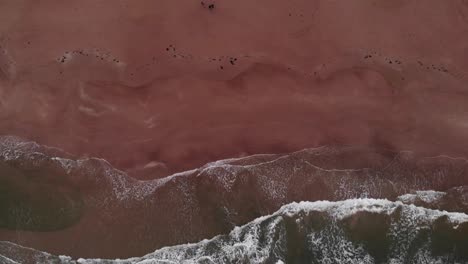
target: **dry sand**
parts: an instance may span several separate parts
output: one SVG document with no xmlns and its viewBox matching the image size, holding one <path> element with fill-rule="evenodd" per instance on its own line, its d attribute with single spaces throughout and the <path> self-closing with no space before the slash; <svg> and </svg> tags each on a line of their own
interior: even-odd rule
<svg viewBox="0 0 468 264">
<path fill-rule="evenodd" d="M 154 1 L 4 1 L 0 2 L 0 82 L 0 133 L 18 135 L 83 156 L 98 156 L 108 160 L 117 167 L 134 173 L 138 177 L 148 177 L 143 171 L 150 167 L 154 178 L 192 168 L 213 160 L 256 153 L 278 153 L 327 144 L 380 146 L 431 153 L 467 156 L 466 144 L 468 124 L 467 84 L 468 2 L 463 0 L 391 1 L 378 0 L 348 1 L 273 0 L 249 1 Z"/>
</svg>

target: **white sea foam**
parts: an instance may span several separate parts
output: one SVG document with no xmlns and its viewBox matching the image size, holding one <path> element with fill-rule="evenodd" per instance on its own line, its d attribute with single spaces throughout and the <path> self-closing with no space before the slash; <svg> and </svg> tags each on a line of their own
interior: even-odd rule
<svg viewBox="0 0 468 264">
<path fill-rule="evenodd" d="M 442 216 L 447 216 L 450 222 L 455 225 L 464 222 L 468 222 L 468 215 L 461 213 L 449 213 L 386 200 L 372 199 L 351 199 L 337 202 L 324 201 L 292 203 L 284 206 L 275 213 L 258 218 L 246 225 L 234 228 L 228 236 L 220 236 L 194 243 L 162 248 L 143 257 L 120 260 L 85 259 L 81 258 L 75 261 L 63 255 L 58 258 L 62 263 L 78 263 L 82 264 L 103 263 L 138 263 L 142 264 L 155 263 L 222 263 L 226 262 L 237 263 L 243 263 L 242 260 L 247 260 L 251 263 L 266 263 L 276 258 L 275 263 L 284 263 L 286 234 L 284 228 L 284 218 L 298 218 L 296 224 L 300 227 L 305 224 L 301 220 L 304 213 L 323 212 L 333 219 L 338 221 L 360 212 L 367 212 L 390 215 L 398 208 L 402 209 L 397 221 L 392 223 L 389 236 L 394 238 L 407 237 L 396 244 L 389 256 L 391 263 L 402 263 L 409 246 L 419 230 L 423 229 L 436 219 Z M 348 239 L 341 228 L 332 221 L 329 227 L 322 230 L 318 230 L 307 235 L 313 251 L 319 249 L 322 263 L 335 263 L 339 260 L 343 263 L 374 263 L 373 259 L 361 245 L 354 243 Z M 424 245 L 416 254 L 417 258 L 431 258 L 436 262 L 444 258 L 431 257 Z M 405 237 L 400 233 L 405 231 Z"/>
<path fill-rule="evenodd" d="M 442 192 L 430 190 L 425 190 L 427 191 L 416 191 L 415 193 L 402 195 L 396 199 L 405 203 L 415 203 L 418 199 L 426 203 L 433 203 L 441 200 L 446 194 L 445 192 Z"/>
<path fill-rule="evenodd" d="M 300 214 L 314 212 L 323 212 L 334 220 L 339 221 L 360 212 L 366 212 L 389 215 L 393 214 L 397 209 L 401 209 L 402 217 L 399 221 L 392 223 L 391 233 L 395 238 L 404 233 L 409 242 L 416 237 L 420 228 L 426 228 L 433 221 L 442 216 L 447 216 L 449 221 L 455 226 L 468 221 L 468 215 L 461 213 L 450 213 L 404 204 L 415 202 L 417 198 L 426 203 L 438 202 L 446 193 L 433 191 L 417 191 L 417 192 L 400 196 L 397 202 L 375 199 L 352 199 L 336 202 L 324 201 L 292 203 L 282 207 L 275 213 L 258 218 L 243 226 L 234 228 L 228 237 L 217 237 L 195 243 L 163 248 L 141 258 L 133 258 L 125 260 L 113 260 L 112 263 L 222 263 L 226 259 L 233 262 L 239 259 L 247 259 L 252 263 L 266 263 L 273 253 L 276 263 L 282 263 L 284 247 L 285 235 L 282 226 L 285 217 L 298 217 L 296 223 L 301 226 Z M 244 166 L 227 164 L 239 159 L 232 159 L 211 163 L 201 169 L 175 174 L 165 178 L 148 181 L 139 181 L 128 177 L 125 173 L 114 168 L 105 160 L 92 158 L 77 160 L 55 157 L 49 157 L 51 161 L 56 162 L 68 172 L 78 167 L 87 170 L 92 174 L 96 168 L 88 164 L 95 162 L 112 188 L 112 195 L 121 201 L 129 199 L 144 200 L 165 184 L 195 174 L 201 176 L 204 172 L 227 191 L 231 190 L 236 179 L 235 175 L 239 170 L 256 171 L 262 166 L 262 172 L 258 179 L 262 192 L 268 195 L 271 200 L 280 200 L 287 196 L 286 184 L 290 176 L 286 167 L 269 165 L 287 158 L 287 155 L 270 161 Z M 309 242 L 324 255 L 323 263 L 333 263 L 332 257 L 341 261 L 357 260 L 361 263 L 372 263 L 372 258 L 363 248 L 348 240 L 338 227 L 334 226 L 331 230 L 337 235 L 332 240 L 328 231 L 308 233 Z M 42 147 L 33 142 L 24 142 L 14 137 L 4 138 L 0 142 L 0 154 L 4 160 L 17 159 L 23 156 L 48 157 L 40 151 Z M 404 241 L 392 249 L 391 263 L 402 263 L 410 245 Z M 57 258 L 63 263 L 106 263 L 105 259 L 79 259 L 74 261 L 64 255 Z M 348 174 L 359 170 L 327 170 L 311 165 L 318 171 L 329 173 L 341 173 Z M 190 191 L 185 182 L 179 181 L 177 191 L 184 194 Z M 343 186 L 337 190 L 351 189 L 352 177 L 348 176 L 346 182 L 340 182 Z M 422 259 L 426 252 L 418 251 Z M 215 244 L 216 251 L 208 249 Z M 345 194 L 353 197 L 355 193 Z M 367 187 L 358 190 L 364 190 L 371 189 Z M 190 200 L 185 204 L 190 207 Z M 262 225 L 268 221 L 268 225 Z"/>
</svg>

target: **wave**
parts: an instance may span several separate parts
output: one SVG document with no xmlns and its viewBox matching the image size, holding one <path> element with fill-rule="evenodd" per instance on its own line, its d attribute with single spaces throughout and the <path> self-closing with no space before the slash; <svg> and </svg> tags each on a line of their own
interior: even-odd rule
<svg viewBox="0 0 468 264">
<path fill-rule="evenodd" d="M 161 247 L 193 242 L 220 234 L 226 234 L 236 226 L 242 225 L 258 217 L 271 214 L 284 205 L 292 202 L 325 200 L 334 201 L 361 198 L 385 199 L 440 210 L 468 213 L 467 160 L 447 157 L 419 157 L 411 152 L 395 152 L 355 147 L 325 147 L 305 150 L 283 155 L 258 155 L 214 162 L 197 169 L 150 181 L 137 180 L 114 168 L 105 160 L 93 158 L 77 159 L 69 154 L 14 137 L 1 137 L 0 142 L 0 185 L 9 192 L 2 192 L 2 205 L 0 217 L 0 239 L 56 254 L 64 254 L 74 257 L 126 258 L 145 254 Z M 433 196 L 429 193 L 424 190 L 434 190 Z"/>
<path fill-rule="evenodd" d="M 271 215 L 260 217 L 245 225 L 233 229 L 229 234 L 217 236 L 209 240 L 204 240 L 197 243 L 166 247 L 141 257 L 121 260 L 85 259 L 74 260 L 65 256 L 56 256 L 26 248 L 7 242 L 0 242 L 4 257 L 20 263 L 35 263 L 39 260 L 56 263 L 79 263 L 83 264 L 102 263 L 279 263 L 456 263 L 468 263 L 468 215 L 461 213 L 449 213 L 386 200 L 368 199 L 352 199 L 338 202 L 323 201 L 292 203 L 284 206 Z"/>
</svg>

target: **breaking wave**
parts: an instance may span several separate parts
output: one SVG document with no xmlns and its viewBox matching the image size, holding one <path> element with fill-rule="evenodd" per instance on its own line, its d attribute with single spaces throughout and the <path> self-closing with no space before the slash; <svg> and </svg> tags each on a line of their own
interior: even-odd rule
<svg viewBox="0 0 468 264">
<path fill-rule="evenodd" d="M 13 263 L 31 263 L 43 261 L 58 263 L 79 263 L 83 264 L 104 263 L 283 263 L 466 263 L 468 259 L 468 215 L 461 213 L 449 213 L 386 200 L 366 199 L 353 199 L 337 202 L 322 201 L 293 203 L 283 206 L 274 214 L 258 218 L 247 224 L 233 229 L 230 233 L 196 243 L 163 248 L 142 257 L 119 260 L 83 259 L 74 260 L 70 257 L 56 256 L 26 248 L 7 242 L 0 243 L 0 247 L 5 259 L 9 259 Z"/>
<path fill-rule="evenodd" d="M 56 149 L 43 146 L 14 137 L 1 137 L 0 142 L 0 180 L 2 189 L 0 207 L 0 263 L 393 263 L 468 263 L 468 186 L 468 164 L 466 160 L 447 157 L 419 157 L 411 152 L 395 152 L 355 147 L 339 148 L 325 147 L 305 150 L 283 155 L 258 155 L 214 162 L 197 169 L 150 181 L 137 180 L 114 168 L 105 160 L 93 158 L 80 159 Z"/>
</svg>

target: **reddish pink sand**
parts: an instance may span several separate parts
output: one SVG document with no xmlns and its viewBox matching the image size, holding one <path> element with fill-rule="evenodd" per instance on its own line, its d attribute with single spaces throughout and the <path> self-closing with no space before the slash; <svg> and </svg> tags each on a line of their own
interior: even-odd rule
<svg viewBox="0 0 468 264">
<path fill-rule="evenodd" d="M 468 155 L 466 148 L 468 120 L 467 85 L 468 4 L 463 0 L 445 1 L 434 0 L 422 1 L 321 1 L 313 0 L 215 1 L 211 10 L 197 1 L 51 1 L 18 1 L 0 2 L 0 26 L 1 40 L 0 133 L 20 135 L 79 155 L 104 157 L 117 167 L 134 172 L 142 177 L 156 177 L 198 166 L 212 160 L 255 153 L 284 152 L 326 144 L 378 145 L 438 154 Z M 151 176 L 140 173 L 145 165 L 152 168 Z"/>
</svg>

